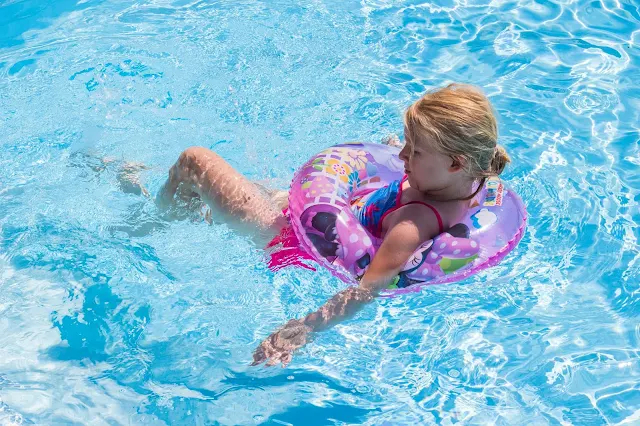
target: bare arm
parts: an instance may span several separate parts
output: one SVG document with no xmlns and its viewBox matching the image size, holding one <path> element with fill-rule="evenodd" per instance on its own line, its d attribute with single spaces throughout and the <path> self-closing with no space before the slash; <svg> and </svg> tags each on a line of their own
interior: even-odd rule
<svg viewBox="0 0 640 426">
<path fill-rule="evenodd" d="M 333 297 L 315 312 L 308 315 L 302 320 L 291 320 L 283 328 L 266 339 L 258 348 L 254 354 L 254 365 L 267 360 L 268 366 L 282 362 L 285 366 L 291 359 L 293 350 L 307 343 L 307 333 L 325 330 L 340 322 L 353 316 L 367 304 L 374 300 L 399 272 L 409 258 L 421 243 L 436 234 L 438 230 L 437 221 L 433 213 L 427 212 L 434 217 L 430 217 L 418 206 L 406 208 L 404 213 L 392 224 L 374 258 L 358 286 L 345 289 Z"/>
<path fill-rule="evenodd" d="M 337 294 L 316 311 L 310 314 L 302 321 L 314 331 L 319 331 L 329 328 L 339 322 L 351 317 L 376 297 L 396 277 L 407 260 L 423 240 L 420 239 L 420 233 L 415 223 L 411 221 L 402 221 L 391 228 L 387 233 L 383 242 L 358 286 L 351 286 Z"/>
</svg>

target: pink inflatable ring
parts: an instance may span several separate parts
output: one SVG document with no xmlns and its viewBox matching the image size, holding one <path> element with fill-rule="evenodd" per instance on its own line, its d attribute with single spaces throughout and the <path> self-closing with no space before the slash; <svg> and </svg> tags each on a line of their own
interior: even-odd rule
<svg viewBox="0 0 640 426">
<path fill-rule="evenodd" d="M 399 148 L 375 144 L 350 143 L 335 146 L 325 150 L 310 159 L 296 174 L 293 180 L 289 197 L 289 213 L 292 227 L 302 249 L 314 260 L 325 267 L 342 280 L 352 283 L 362 277 L 382 240 L 373 237 L 360 223 L 351 210 L 352 203 L 362 194 L 384 186 L 403 177 L 403 162 L 398 158 Z M 421 244 L 408 261 L 399 275 L 389 287 L 393 292 L 415 291 L 423 285 L 454 282 L 496 264 L 517 245 L 524 233 L 527 216 L 525 207 L 516 193 L 505 187 L 498 178 L 490 178 L 470 203 L 468 213 L 462 221 L 436 237 Z"/>
</svg>

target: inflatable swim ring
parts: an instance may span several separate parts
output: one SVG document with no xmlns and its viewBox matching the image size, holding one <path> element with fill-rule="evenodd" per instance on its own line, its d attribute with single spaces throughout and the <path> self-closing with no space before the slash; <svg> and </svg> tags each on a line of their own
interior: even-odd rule
<svg viewBox="0 0 640 426">
<path fill-rule="evenodd" d="M 335 146 L 325 150 L 310 159 L 296 174 L 293 180 L 289 197 L 289 215 L 292 228 L 302 249 L 314 260 L 343 280 L 351 283 L 362 277 L 382 240 L 374 237 L 362 226 L 351 210 L 352 203 L 357 202 L 359 195 L 370 192 L 402 177 L 404 166 L 398 156 L 399 148 L 375 144 L 349 143 Z M 471 201 L 466 218 L 436 237 L 421 244 L 404 266 L 399 275 L 389 287 L 397 292 L 418 290 L 421 284 L 437 284 L 457 281 L 497 263 L 518 244 L 524 233 L 527 216 L 525 207 L 516 193 L 508 188 L 497 177 L 488 179 L 484 186 Z"/>
</svg>

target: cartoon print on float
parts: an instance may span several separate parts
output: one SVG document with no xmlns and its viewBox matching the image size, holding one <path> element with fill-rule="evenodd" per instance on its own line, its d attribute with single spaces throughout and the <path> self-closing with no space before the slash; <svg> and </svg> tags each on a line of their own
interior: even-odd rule
<svg viewBox="0 0 640 426">
<path fill-rule="evenodd" d="M 467 225 L 458 223 L 432 240 L 425 242 L 411 257 L 398 277 L 389 288 L 403 288 L 415 283 L 417 281 L 409 278 L 409 274 L 418 274 L 427 279 L 440 277 L 458 270 L 470 263 L 477 258 L 479 247 L 478 243 L 470 239 L 470 231 Z"/>
<path fill-rule="evenodd" d="M 483 208 L 471 216 L 471 221 L 473 225 L 476 229 L 480 229 L 488 227 L 493 224 L 497 222 L 497 218 L 496 214 L 490 211 L 486 208 Z"/>
<path fill-rule="evenodd" d="M 335 241 L 336 237 L 336 222 L 337 216 L 334 212 L 317 211 L 312 207 L 304 211 L 301 217 L 301 221 L 305 230 L 307 236 L 320 255 L 331 262 L 338 256 L 338 245 Z"/>
<path fill-rule="evenodd" d="M 353 226 L 350 222 L 353 218 L 343 212 L 339 215 L 325 212 L 315 212 L 308 208 L 302 216 L 308 237 L 318 252 L 330 262 L 334 262 L 338 258 L 343 259 L 345 264 L 353 265 L 349 271 L 358 279 L 362 278 L 373 256 L 371 252 L 372 242 L 370 237 L 362 228 Z M 476 259 L 479 248 L 478 244 L 469 238 L 470 233 L 469 229 L 465 224 L 459 223 L 440 235 L 436 239 L 425 242 L 412 256 L 405 265 L 405 267 L 389 288 L 403 288 L 415 282 L 407 276 L 415 272 L 426 278 L 435 278 L 454 272 L 470 263 Z M 340 241 L 339 235 L 349 235 L 348 241 Z"/>
<path fill-rule="evenodd" d="M 373 244 L 370 237 L 362 227 L 354 226 L 353 220 L 358 220 L 342 212 L 338 215 L 332 212 L 316 211 L 311 207 L 306 210 L 301 217 L 301 221 L 305 229 L 307 236 L 321 256 L 332 262 L 339 258 L 344 260 L 344 263 L 354 265 L 348 270 L 358 278 L 361 278 L 370 262 L 373 256 L 372 250 Z M 339 235 L 349 236 L 341 242 Z"/>
</svg>

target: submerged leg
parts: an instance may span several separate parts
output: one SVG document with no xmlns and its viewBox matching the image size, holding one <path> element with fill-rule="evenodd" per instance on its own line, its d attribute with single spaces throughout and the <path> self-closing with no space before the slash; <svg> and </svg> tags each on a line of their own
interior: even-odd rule
<svg viewBox="0 0 640 426">
<path fill-rule="evenodd" d="M 125 162 L 119 169 L 117 175 L 117 179 L 121 190 L 125 193 L 131 193 L 137 195 L 143 195 L 149 198 L 149 193 L 142 183 L 140 182 L 139 173 L 142 169 L 147 171 L 148 167 L 141 163 L 137 163 Z"/>
<path fill-rule="evenodd" d="M 156 201 L 161 208 L 166 208 L 174 205 L 176 194 L 197 194 L 201 200 L 208 204 L 212 211 L 212 218 L 217 221 L 222 220 L 242 230 L 258 230 L 263 236 L 274 236 L 287 222 L 283 214 L 259 188 L 228 164 L 224 159 L 214 152 L 208 149 L 200 147 L 191 147 L 184 151 L 169 171 L 169 177 L 158 194 Z"/>
</svg>

